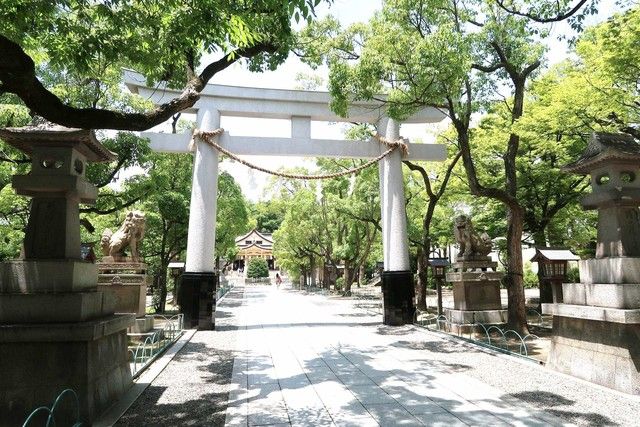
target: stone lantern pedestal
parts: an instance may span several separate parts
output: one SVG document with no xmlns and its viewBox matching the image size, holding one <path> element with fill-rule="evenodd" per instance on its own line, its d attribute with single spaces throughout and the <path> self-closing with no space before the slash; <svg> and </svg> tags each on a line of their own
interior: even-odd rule
<svg viewBox="0 0 640 427">
<path fill-rule="evenodd" d="M 85 178 L 85 163 L 113 160 L 113 155 L 96 140 L 92 131 L 54 127 L 0 129 L 0 138 L 28 154 L 32 159 L 31 172 L 26 175 L 13 177 L 13 186 L 18 194 L 33 197 L 32 206 L 25 235 L 23 259 L 0 264 L 0 382 L 0 426 L 20 425 L 34 408 L 50 404 L 63 389 L 72 388 L 79 395 L 82 420 L 89 423 L 123 394 L 132 383 L 128 361 L 126 329 L 133 321 L 133 315 L 114 315 L 114 299 L 96 290 L 97 280 L 96 265 L 81 259 L 80 244 L 79 203 L 94 203 L 98 191 Z"/>
<path fill-rule="evenodd" d="M 556 301 L 552 304 L 542 304 L 543 313 L 553 315 L 553 336 L 547 365 L 559 371 L 628 393 L 640 394 L 640 209 L 640 179 L 637 175 L 640 158 L 640 145 L 632 137 L 610 134 L 594 134 L 581 158 L 564 168 L 568 172 L 591 175 L 592 193 L 582 199 L 584 209 L 598 209 L 598 229 L 596 259 L 579 261 L 581 283 L 562 283 L 562 302 Z"/>
<path fill-rule="evenodd" d="M 129 333 L 147 333 L 153 329 L 154 321 L 153 316 L 146 316 L 146 298 L 148 277 L 147 274 L 147 264 L 141 262 L 127 261 L 116 262 L 105 257 L 102 261 L 97 263 L 98 271 L 98 290 L 107 293 L 111 293 L 115 298 L 115 313 L 133 313 L 136 317 L 135 322 L 128 330 Z"/>
</svg>

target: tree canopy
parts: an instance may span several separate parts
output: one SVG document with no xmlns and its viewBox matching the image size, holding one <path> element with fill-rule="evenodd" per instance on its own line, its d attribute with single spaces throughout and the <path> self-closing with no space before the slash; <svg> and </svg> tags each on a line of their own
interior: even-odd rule
<svg viewBox="0 0 640 427">
<path fill-rule="evenodd" d="M 526 163 L 541 154 L 536 147 L 532 158 L 522 154 L 533 151 L 524 145 L 519 122 L 525 118 L 525 103 L 528 83 L 541 72 L 546 47 L 541 41 L 549 35 L 548 29 L 537 24 L 569 19 L 574 28 L 581 29 L 585 16 L 596 12 L 598 1 L 510 1 L 476 0 L 461 2 L 454 0 L 390 0 L 383 3 L 383 8 L 366 24 L 355 24 L 343 29 L 332 17 L 311 23 L 300 35 L 300 55 L 314 67 L 324 62 L 329 66 L 329 86 L 332 96 L 331 109 L 342 115 L 348 115 L 348 104 L 354 100 L 376 98 L 378 93 L 386 93 L 387 112 L 391 117 L 402 120 L 418 109 L 428 106 L 438 108 L 448 116 L 454 128 L 469 191 L 474 195 L 492 199 L 502 204 L 506 223 L 507 250 L 506 283 L 509 296 L 509 324 L 517 330 L 527 331 L 522 284 L 522 257 L 521 244 L 527 207 L 520 199 L 525 188 L 520 183 Z M 478 129 L 475 118 L 488 113 L 493 115 L 482 120 L 484 124 L 495 123 Z M 490 141 L 491 147 L 484 144 L 488 158 L 481 154 L 481 139 Z M 553 203 L 552 209 L 561 208 L 566 202 Z M 581 186 L 569 180 L 568 185 Z"/>
<path fill-rule="evenodd" d="M 62 0 L 39 2 L 0 0 L 0 20 L 3 24 L 0 34 L 0 94 L 14 94 L 34 113 L 52 122 L 71 127 L 131 130 L 144 130 L 161 123 L 194 104 L 208 81 L 216 74 L 244 58 L 251 70 L 273 69 L 286 59 L 293 42 L 292 20 L 312 19 L 316 7 L 322 0 L 203 0 L 188 2 L 177 0 L 112 0 L 97 2 L 81 0 Z M 180 96 L 159 106 L 140 111 L 125 103 L 108 107 L 77 105 L 55 91 L 46 79 L 47 69 L 62 74 L 89 90 L 101 88 L 104 79 L 119 78 L 121 67 L 133 68 L 147 76 L 150 84 L 163 80 L 171 87 L 184 89 Z"/>
</svg>

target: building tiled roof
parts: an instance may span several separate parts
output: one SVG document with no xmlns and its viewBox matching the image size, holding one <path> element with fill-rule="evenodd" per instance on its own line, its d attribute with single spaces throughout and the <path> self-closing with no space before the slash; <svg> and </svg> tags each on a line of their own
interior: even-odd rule
<svg viewBox="0 0 640 427">
<path fill-rule="evenodd" d="M 247 234 L 236 237 L 235 241 L 238 248 L 242 249 L 246 249 L 252 246 L 255 246 L 263 249 L 270 250 L 273 248 L 273 241 L 272 234 L 266 233 L 262 233 L 254 229 Z M 255 243 L 258 241 L 263 243 Z"/>
<path fill-rule="evenodd" d="M 563 171 L 581 174 L 586 174 L 606 161 L 613 159 L 621 161 L 637 162 L 640 161 L 640 144 L 630 135 L 624 134 L 602 133 L 593 133 L 586 148 L 580 157 L 575 161 L 563 167 Z"/>
</svg>

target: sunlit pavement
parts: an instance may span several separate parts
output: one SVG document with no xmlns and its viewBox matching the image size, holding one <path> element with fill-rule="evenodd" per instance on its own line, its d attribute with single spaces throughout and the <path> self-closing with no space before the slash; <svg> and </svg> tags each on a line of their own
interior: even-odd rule
<svg viewBox="0 0 640 427">
<path fill-rule="evenodd" d="M 283 286 L 279 289 L 274 286 L 246 286 L 243 303 L 229 313 L 236 318 L 238 326 L 239 355 L 234 361 L 226 418 L 226 426 L 266 425 L 335 426 L 392 426 L 397 425 L 462 426 L 467 425 L 490 426 L 514 425 L 520 426 L 568 425 L 560 419 L 533 408 L 478 380 L 460 373 L 458 365 L 428 358 L 428 353 L 421 350 L 440 346 L 446 353 L 449 344 L 446 339 L 411 326 L 389 327 L 381 325 L 381 318 L 358 308 L 353 300 L 302 293 Z"/>
</svg>

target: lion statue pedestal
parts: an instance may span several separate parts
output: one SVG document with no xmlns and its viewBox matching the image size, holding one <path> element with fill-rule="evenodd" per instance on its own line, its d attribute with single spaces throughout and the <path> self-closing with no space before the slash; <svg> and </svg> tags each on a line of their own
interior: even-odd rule
<svg viewBox="0 0 640 427">
<path fill-rule="evenodd" d="M 492 261 L 488 255 L 491 250 L 491 240 L 487 234 L 478 235 L 473 229 L 471 218 L 465 215 L 460 215 L 455 219 L 454 234 L 459 245 L 459 253 L 456 261 L 451 265 L 453 271 L 446 274 L 446 281 L 453 283 L 454 309 L 445 309 L 445 315 L 451 323 L 453 329 L 460 329 L 477 323 L 486 324 L 501 324 L 507 322 L 507 310 L 502 309 L 500 294 L 500 281 L 504 274 L 497 271 L 497 263 Z"/>
<path fill-rule="evenodd" d="M 128 333 L 145 333 L 153 329 L 153 318 L 146 315 L 146 298 L 148 278 L 147 273 L 147 264 L 141 262 L 141 257 L 139 253 L 139 244 L 144 236 L 145 226 L 145 214 L 140 211 L 128 211 L 122 225 L 114 234 L 108 228 L 102 233 L 101 246 L 104 257 L 97 263 L 98 271 L 98 289 L 112 294 L 116 301 L 116 312 L 123 313 L 133 313 L 137 316 L 135 324 L 129 328 Z M 125 253 L 128 248 L 130 255 Z"/>
</svg>

